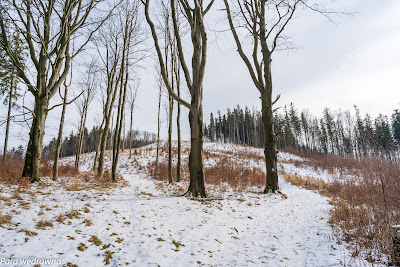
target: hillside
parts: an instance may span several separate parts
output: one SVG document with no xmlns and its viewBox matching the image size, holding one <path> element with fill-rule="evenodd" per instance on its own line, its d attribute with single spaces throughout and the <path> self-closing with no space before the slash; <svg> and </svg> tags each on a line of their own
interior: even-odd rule
<svg viewBox="0 0 400 267">
<path fill-rule="evenodd" d="M 81 174 L 74 177 L 61 177 L 57 183 L 45 177 L 40 185 L 12 186 L 4 183 L 0 184 L 1 223 L 0 232 L 0 258 L 7 260 L 33 259 L 39 255 L 43 259 L 52 259 L 66 266 L 100 266 L 106 264 L 113 266 L 121 265 L 136 266 L 340 266 L 346 265 L 357 266 L 371 264 L 359 257 L 351 257 L 351 251 L 346 248 L 347 243 L 337 239 L 333 229 L 328 221 L 331 208 L 328 198 L 314 191 L 304 189 L 280 179 L 281 194 L 266 195 L 261 194 L 263 187 L 255 184 L 232 186 L 227 182 L 214 185 L 212 181 L 206 186 L 211 199 L 203 201 L 179 196 L 186 187 L 187 180 L 170 185 L 154 179 L 150 177 L 151 163 L 155 161 L 155 145 L 135 150 L 130 160 L 127 151 L 122 152 L 119 167 L 120 179 L 117 184 L 94 182 L 86 172 L 91 169 L 93 154 L 87 154 L 82 157 Z M 206 143 L 205 165 L 209 167 L 217 166 L 224 156 L 243 168 L 264 169 L 261 149 L 225 144 Z M 281 173 L 312 177 L 328 182 L 332 178 L 329 173 L 292 163 L 302 161 L 301 157 L 281 152 L 279 156 L 279 168 Z M 63 158 L 63 164 L 73 164 L 73 158 Z M 184 142 L 184 150 L 188 150 L 188 144 Z M 166 160 L 161 156 L 161 162 Z"/>
</svg>

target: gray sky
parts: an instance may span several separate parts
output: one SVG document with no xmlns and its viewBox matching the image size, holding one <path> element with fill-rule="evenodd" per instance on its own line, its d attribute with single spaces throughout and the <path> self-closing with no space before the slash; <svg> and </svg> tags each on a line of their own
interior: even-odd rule
<svg viewBox="0 0 400 267">
<path fill-rule="evenodd" d="M 299 12 L 297 16 L 287 28 L 287 33 L 293 36 L 293 41 L 299 48 L 294 51 L 282 51 L 274 54 L 272 64 L 273 72 L 274 94 L 282 94 L 277 106 L 284 106 L 293 102 L 299 110 L 308 109 L 312 114 L 320 116 L 324 107 L 353 111 L 353 104 L 358 105 L 362 113 L 369 112 L 374 117 L 381 113 L 390 116 L 394 109 L 400 108 L 400 17 L 400 1 L 394 0 L 379 1 L 369 0 L 354 0 L 350 1 L 338 1 L 332 7 L 338 10 L 357 12 L 354 16 L 333 17 L 334 23 L 330 22 L 321 15 L 311 12 Z M 226 15 L 221 11 L 215 11 L 209 15 L 209 51 L 204 84 L 204 120 L 208 123 L 210 112 L 216 113 L 218 109 L 224 113 L 228 107 L 232 108 L 236 105 L 260 108 L 259 94 L 252 82 L 245 66 L 238 54 L 230 32 L 218 33 L 213 30 L 228 29 L 221 21 Z M 150 58 L 143 63 L 144 68 L 138 71 L 141 81 L 134 115 L 135 129 L 157 132 L 157 118 L 158 92 L 154 70 L 155 60 Z M 47 123 L 45 143 L 56 136 L 60 109 L 51 112 Z M 27 127 L 14 126 L 10 142 L 10 146 L 28 143 Z M 74 105 L 69 105 L 65 134 L 75 129 L 79 119 Z M 101 119 L 101 109 L 99 104 L 93 104 L 89 116 L 88 127 L 91 127 Z M 188 138 L 190 134 L 186 110 L 182 106 L 182 129 L 184 138 Z M 163 121 L 162 136 L 166 137 L 165 107 L 162 107 Z M 0 130 L 0 148 L 3 144 L 4 125 Z M 1 118 L 5 116 L 6 108 L 1 106 Z M 148 29 L 147 24 L 142 25 Z M 54 99 L 54 104 L 59 101 Z"/>
</svg>

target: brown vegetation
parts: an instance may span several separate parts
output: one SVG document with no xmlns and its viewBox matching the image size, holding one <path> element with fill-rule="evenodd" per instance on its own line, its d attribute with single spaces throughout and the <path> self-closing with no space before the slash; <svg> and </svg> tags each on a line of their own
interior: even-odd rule
<svg viewBox="0 0 400 267">
<path fill-rule="evenodd" d="M 45 229 L 47 227 L 53 227 L 53 223 L 49 222 L 51 221 L 44 220 L 40 220 L 36 225 L 36 228 L 41 229 Z"/>
<path fill-rule="evenodd" d="M 22 158 L 18 156 L 9 156 L 5 162 L 1 161 L 0 164 L 0 182 L 3 182 L 15 185 L 19 185 L 26 186 L 30 183 L 28 178 L 21 178 L 22 170 L 23 170 L 24 162 Z M 59 176 L 64 177 L 72 177 L 76 176 L 79 172 L 75 167 L 68 165 L 59 165 Z M 40 175 L 43 177 L 47 177 L 52 175 L 52 165 L 47 161 L 42 164 L 40 170 Z"/>
<path fill-rule="evenodd" d="M 223 189 L 224 185 L 238 191 L 242 191 L 255 186 L 263 186 L 265 183 L 265 175 L 263 171 L 256 167 L 251 167 L 246 164 L 238 164 L 238 161 L 227 155 L 215 154 L 205 152 L 205 158 L 215 160 L 216 164 L 211 166 L 207 164 L 204 168 L 205 174 L 205 181 L 207 185 L 223 186 L 219 189 Z M 159 181 L 168 181 L 168 162 L 160 160 L 156 166 L 155 162 L 149 164 L 146 168 L 148 173 L 155 179 Z M 183 182 L 188 181 L 189 173 L 188 164 L 182 164 L 181 179 Z M 176 165 L 173 165 L 173 173 L 176 174 Z"/>
<path fill-rule="evenodd" d="M 3 182 L 16 185 L 21 185 L 25 186 L 29 183 L 29 179 L 22 179 L 21 176 L 24 163 L 22 159 L 22 158 L 15 156 L 9 156 L 5 162 L 1 161 L 0 164 L 0 182 Z"/>
<path fill-rule="evenodd" d="M 0 226 L 2 226 L 4 224 L 10 224 L 11 222 L 12 216 L 10 215 L 3 215 L 1 211 L 0 212 Z"/>
<path fill-rule="evenodd" d="M 61 177 L 75 177 L 79 172 L 79 170 L 73 166 L 69 165 L 59 165 L 58 168 L 58 176 Z M 51 177 L 53 173 L 53 164 L 52 164 L 49 162 L 45 162 L 41 164 L 40 172 L 40 176 L 43 177 Z"/>
<path fill-rule="evenodd" d="M 325 183 L 321 180 L 293 175 L 283 175 L 286 180 L 296 185 L 312 190 L 317 190 L 322 194 L 331 198 L 331 204 L 334 206 L 331 211 L 330 223 L 336 226 L 342 231 L 337 234 L 352 245 L 353 256 L 361 256 L 371 262 L 384 261 L 385 255 L 390 255 L 392 251 L 391 225 L 400 224 L 400 165 L 380 158 L 364 158 L 359 160 L 330 155 L 321 155 L 298 153 L 297 154 L 307 159 L 303 162 L 294 163 L 310 166 L 318 169 L 328 170 L 335 178 L 332 183 Z M 347 178 L 343 175 L 352 175 Z"/>
<path fill-rule="evenodd" d="M 384 261 L 386 255 L 390 255 L 392 248 L 391 232 L 390 225 L 400 224 L 400 165 L 381 158 L 368 158 L 358 159 L 329 155 L 322 155 L 297 151 L 289 153 L 296 154 L 305 160 L 292 160 L 288 162 L 297 166 L 307 166 L 317 170 L 327 170 L 333 178 L 332 182 L 328 183 L 312 177 L 303 177 L 298 175 L 282 173 L 283 178 L 290 183 L 303 187 L 309 190 L 316 190 L 321 194 L 330 198 L 333 206 L 329 222 L 338 229 L 337 234 L 340 239 L 350 243 L 354 256 L 361 256 L 371 262 Z M 238 191 L 245 191 L 254 186 L 262 187 L 265 183 L 265 175 L 262 168 L 249 166 L 248 159 L 259 163 L 262 159 L 262 155 L 253 150 L 237 149 L 237 151 L 204 151 L 204 159 L 217 162 L 213 166 L 205 164 L 205 177 L 207 185 L 215 185 L 220 191 L 229 187 Z M 167 161 L 160 160 L 156 167 L 153 162 L 146 167 L 147 172 L 155 179 L 159 181 L 168 181 L 168 166 Z M 182 164 L 182 182 L 188 181 L 188 171 L 187 164 Z M 161 152 L 162 158 L 166 153 L 166 148 L 162 147 Z M 174 166 L 173 174 L 176 172 L 176 166 Z"/>
</svg>

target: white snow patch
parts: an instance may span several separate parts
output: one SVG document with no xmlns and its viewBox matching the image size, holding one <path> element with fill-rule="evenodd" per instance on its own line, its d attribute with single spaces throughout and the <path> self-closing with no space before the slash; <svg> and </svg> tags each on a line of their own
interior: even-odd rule
<svg viewBox="0 0 400 267">
<path fill-rule="evenodd" d="M 13 259 L 30 258 L 61 259 L 64 264 L 70 262 L 79 266 L 104 266 L 105 250 L 113 252 L 110 266 L 123 265 L 128 262 L 131 266 L 195 266 L 199 265 L 212 266 L 341 266 L 350 260 L 349 252 L 343 242 L 340 246 L 333 236 L 332 229 L 327 221 L 331 207 L 327 198 L 314 192 L 303 189 L 280 180 L 281 190 L 289 197 L 285 199 L 279 195 L 265 195 L 252 193 L 226 194 L 224 199 L 207 202 L 198 202 L 182 197 L 167 196 L 157 188 L 154 181 L 141 174 L 137 164 L 146 164 L 155 158 L 155 154 L 151 150 L 148 160 L 136 161 L 129 159 L 126 153 L 121 155 L 119 171 L 129 183 L 128 187 L 112 189 L 106 192 L 86 191 L 72 192 L 50 187 L 39 190 L 29 209 L 18 208 L 12 219 L 13 223 L 18 223 L 17 230 L 25 229 L 39 233 L 25 242 L 25 233 L 0 227 L 0 258 Z M 55 222 L 55 217 L 72 209 L 79 210 L 81 218 L 68 220 L 63 224 Z M 214 144 L 206 143 L 206 149 L 218 151 L 238 151 L 249 148 L 223 144 Z M 292 171 L 301 175 L 314 176 L 311 170 L 301 169 L 289 164 L 283 164 L 285 171 Z M 41 218 L 52 221 L 55 226 L 39 231 L 33 227 Z M 93 157 L 92 153 L 83 156 L 82 170 L 90 170 Z M 102 246 L 96 246 L 88 241 L 95 234 L 102 242 Z M 14 206 L 8 206 L 1 202 L 3 214 L 10 213 Z M 39 217 L 40 206 L 52 208 Z M 86 245 L 86 250 L 80 251 L 76 248 L 82 243 Z M 286 153 L 281 153 L 280 158 L 294 158 Z M 92 225 L 88 226 L 83 222 L 85 218 L 91 220 Z M 263 153 L 261 149 L 253 149 L 253 153 Z M 73 158 L 63 160 L 72 165 Z M 262 163 L 253 162 L 254 166 L 262 167 Z M 8 189 L 3 185 L 0 192 L 4 192 Z M 102 250 L 103 244 L 111 246 Z M 23 198 L 28 198 L 28 194 L 23 194 Z M 85 207 L 89 209 L 88 213 L 84 212 Z"/>
</svg>

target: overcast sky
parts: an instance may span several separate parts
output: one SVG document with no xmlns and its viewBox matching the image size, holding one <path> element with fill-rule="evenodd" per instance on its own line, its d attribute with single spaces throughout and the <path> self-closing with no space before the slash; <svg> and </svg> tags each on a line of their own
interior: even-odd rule
<svg viewBox="0 0 400 267">
<path fill-rule="evenodd" d="M 292 41 L 298 46 L 297 50 L 274 53 L 272 64 L 274 95 L 282 94 L 277 106 L 289 105 L 292 101 L 299 110 L 308 109 L 312 114 L 320 116 L 324 106 L 336 110 L 354 110 L 352 105 L 357 104 L 363 114 L 367 112 L 374 117 L 381 113 L 390 116 L 394 109 L 400 108 L 400 20 L 400 1 L 396 0 L 377 1 L 373 0 L 354 0 L 350 1 L 338 1 L 332 7 L 338 10 L 356 12 L 351 16 L 336 16 L 333 23 L 322 16 L 312 12 L 299 12 L 297 16 L 287 28 L 287 33 L 293 37 Z M 230 32 L 220 33 L 215 30 L 228 29 L 221 21 L 226 15 L 216 6 L 214 12 L 210 14 L 208 26 L 209 44 L 206 72 L 204 83 L 204 120 L 208 123 L 210 112 L 216 113 L 218 109 L 225 113 L 227 108 L 232 108 L 237 105 L 260 108 L 259 94 L 252 82 L 245 66 L 238 54 Z M 135 129 L 157 132 L 157 122 L 158 91 L 154 72 L 155 59 L 148 58 L 144 63 L 143 69 L 138 71 L 141 80 L 134 115 Z M 57 135 L 59 110 L 55 110 L 48 116 L 45 143 Z M 10 142 L 10 146 L 28 143 L 27 127 L 14 126 Z M 75 130 L 79 118 L 76 114 L 76 107 L 72 104 L 68 109 L 68 116 L 65 133 Z M 88 127 L 95 125 L 101 119 L 101 109 L 98 104 L 94 104 L 89 115 Z M 187 139 L 190 133 L 187 121 L 187 113 L 183 106 L 182 125 L 183 136 Z M 165 106 L 162 110 L 164 120 L 162 136 L 166 137 Z M 0 130 L 1 146 L 3 145 L 4 131 L 4 124 Z M 7 110 L 3 106 L 1 111 L 3 119 Z"/>
</svg>

